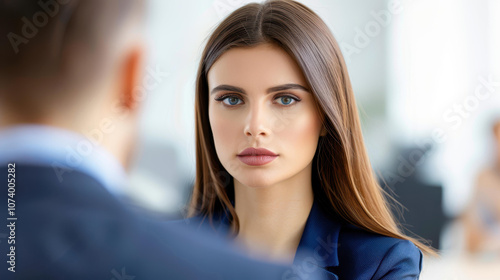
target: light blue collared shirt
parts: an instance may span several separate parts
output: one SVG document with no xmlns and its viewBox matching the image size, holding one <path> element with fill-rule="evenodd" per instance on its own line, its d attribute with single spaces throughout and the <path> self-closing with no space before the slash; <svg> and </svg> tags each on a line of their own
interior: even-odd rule
<svg viewBox="0 0 500 280">
<path fill-rule="evenodd" d="M 123 167 L 115 157 L 107 151 L 78 133 L 49 126 L 37 125 L 19 125 L 0 130 L 0 164 L 5 165 L 9 163 L 52 166 L 56 176 L 61 180 L 73 171 L 78 171 L 86 174 L 92 177 L 100 183 L 111 193 L 117 196 L 124 196 L 124 188 L 127 183 L 127 176 Z"/>
</svg>

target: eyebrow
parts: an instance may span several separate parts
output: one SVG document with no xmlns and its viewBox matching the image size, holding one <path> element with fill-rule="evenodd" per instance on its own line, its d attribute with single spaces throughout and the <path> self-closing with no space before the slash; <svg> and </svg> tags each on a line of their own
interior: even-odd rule
<svg viewBox="0 0 500 280">
<path fill-rule="evenodd" d="M 269 93 L 287 90 L 296 89 L 302 90 L 307 92 L 311 91 L 307 88 L 301 85 L 292 83 L 288 83 L 288 84 L 279 85 L 274 87 L 269 88 L 266 92 L 269 94 Z M 210 94 L 214 94 L 220 91 L 229 91 L 236 92 L 247 95 L 246 94 L 245 90 L 239 87 L 228 85 L 223 84 L 218 86 L 213 89 L 212 90 Z"/>
</svg>

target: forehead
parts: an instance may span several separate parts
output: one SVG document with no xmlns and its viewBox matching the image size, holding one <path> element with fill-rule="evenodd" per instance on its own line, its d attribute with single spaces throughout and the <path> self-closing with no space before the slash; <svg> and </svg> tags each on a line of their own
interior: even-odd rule
<svg viewBox="0 0 500 280">
<path fill-rule="evenodd" d="M 208 80 L 210 88 L 214 87 L 221 84 L 227 84 L 252 89 L 250 88 L 260 89 L 287 83 L 296 83 L 306 87 L 307 84 L 301 70 L 293 58 L 286 53 L 283 49 L 271 44 L 262 44 L 254 47 L 246 48 L 239 47 L 231 49 L 224 53 L 213 65 L 208 73 Z"/>
</svg>

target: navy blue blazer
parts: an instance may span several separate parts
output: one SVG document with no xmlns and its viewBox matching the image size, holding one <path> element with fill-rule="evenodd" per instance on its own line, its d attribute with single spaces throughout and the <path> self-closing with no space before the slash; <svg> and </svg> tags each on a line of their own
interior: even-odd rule
<svg viewBox="0 0 500 280">
<path fill-rule="evenodd" d="M 412 242 L 380 235 L 368 232 L 346 222 L 337 215 L 327 215 L 320 207 L 317 201 L 315 201 L 308 217 L 293 263 L 293 273 L 287 273 L 283 279 L 296 279 L 300 278 L 307 279 L 308 273 L 322 274 L 325 279 L 358 280 L 370 279 L 375 280 L 403 280 L 418 279 L 422 268 L 422 253 Z M 214 218 L 214 229 L 218 234 L 227 235 L 230 231 L 228 215 L 222 214 Z M 202 222 L 203 227 L 208 227 L 208 219 L 202 220 L 195 218 Z"/>
<path fill-rule="evenodd" d="M 25 166 L 17 164 L 16 168 L 15 183 L 15 195 L 8 197 L 7 179 L 7 166 L 0 168 L 0 177 L 4 183 L 0 187 L 0 201 L 2 226 L 0 230 L 0 279 L 110 279 L 114 280 L 155 279 L 282 279 L 289 267 L 264 263 L 249 259 L 228 248 L 227 241 L 210 236 L 207 232 L 199 234 L 181 227 L 169 225 L 141 217 L 126 208 L 118 199 L 113 196 L 99 183 L 85 174 L 75 171 L 65 174 L 64 180 L 59 181 L 53 168 L 48 166 Z M 15 200 L 13 216 L 8 215 L 8 198 Z M 10 259 L 15 267 L 15 273 L 8 270 Z M 10 222 L 15 224 L 10 228 L 4 226 Z M 15 216 L 18 220 L 6 220 Z M 11 252 L 11 246 L 16 247 Z"/>
</svg>

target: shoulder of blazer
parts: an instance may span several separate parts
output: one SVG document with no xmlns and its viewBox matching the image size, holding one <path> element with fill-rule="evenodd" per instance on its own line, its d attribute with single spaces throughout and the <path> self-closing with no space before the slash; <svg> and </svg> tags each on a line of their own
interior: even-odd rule
<svg viewBox="0 0 500 280">
<path fill-rule="evenodd" d="M 354 277 L 361 279 L 418 279 L 422 266 L 422 253 L 410 240 L 399 239 L 369 232 L 353 225 L 344 225 L 340 231 L 338 252 L 339 260 L 339 274 L 349 278 Z"/>
<path fill-rule="evenodd" d="M 314 262 L 316 266 L 337 276 L 341 279 L 417 279 L 422 267 L 422 252 L 410 241 L 385 236 L 366 231 L 347 222 L 335 213 L 328 213 L 315 202 L 308 217 L 298 250 L 295 262 Z"/>
</svg>

